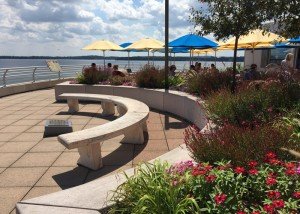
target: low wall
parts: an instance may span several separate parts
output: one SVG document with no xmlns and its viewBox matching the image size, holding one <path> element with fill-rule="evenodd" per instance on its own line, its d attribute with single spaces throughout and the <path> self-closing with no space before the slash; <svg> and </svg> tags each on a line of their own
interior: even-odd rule
<svg viewBox="0 0 300 214">
<path fill-rule="evenodd" d="M 0 88 L 0 98 L 2 97 L 20 93 L 37 90 L 54 87 L 56 85 L 65 81 L 73 79 L 74 78 L 67 78 L 65 79 L 56 80 L 52 80 L 33 82 L 23 83 L 11 85 L 4 87 Z"/>
<path fill-rule="evenodd" d="M 201 130 L 207 123 L 205 112 L 203 108 L 203 102 L 199 98 L 183 92 L 169 90 L 167 93 L 164 89 L 149 89 L 126 86 L 119 86 L 97 85 L 71 84 L 69 82 L 65 82 L 55 86 L 55 95 L 57 101 L 63 101 L 59 97 L 60 94 L 65 93 L 83 93 L 102 94 L 119 96 L 126 97 L 138 100 L 143 102 L 151 108 L 166 112 L 168 112 L 178 116 L 196 125 Z"/>
<path fill-rule="evenodd" d="M 16 206 L 17 213 L 22 214 L 41 213 L 45 214 L 56 213 L 79 213 L 83 214 L 106 213 L 107 209 L 112 205 L 109 200 L 112 195 L 112 191 L 116 189 L 121 184 L 126 181 L 125 176 L 121 173 L 101 178 L 82 185 L 65 190 L 35 198 L 19 202 Z M 196 97 L 182 92 L 172 91 L 165 92 L 165 90 L 155 89 L 145 89 L 133 87 L 92 85 L 71 84 L 65 82 L 55 86 L 55 94 L 57 101 L 63 101 L 57 97 L 63 93 L 89 93 L 113 95 L 127 97 L 141 101 L 148 105 L 149 107 L 174 114 L 196 125 L 201 129 L 205 128 L 207 122 L 201 101 Z M 171 164 L 177 162 L 191 159 L 185 146 L 183 145 L 153 160 L 158 160 L 167 161 Z M 124 171 L 128 175 L 134 175 L 134 167 Z"/>
</svg>

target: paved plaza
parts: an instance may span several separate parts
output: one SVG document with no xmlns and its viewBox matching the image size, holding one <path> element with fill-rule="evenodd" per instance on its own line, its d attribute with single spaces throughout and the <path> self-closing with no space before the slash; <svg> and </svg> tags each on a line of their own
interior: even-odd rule
<svg viewBox="0 0 300 214">
<path fill-rule="evenodd" d="M 136 166 L 140 162 L 147 161 L 159 156 L 175 148 L 183 143 L 183 133 L 188 124 L 182 120 L 170 115 L 151 110 L 148 122 L 148 134 L 146 143 L 143 145 L 120 144 L 122 136 L 109 140 L 103 142 L 101 146 L 104 167 L 96 172 L 76 165 L 79 155 L 77 150 L 68 150 L 57 141 L 56 137 L 43 138 L 45 120 L 50 119 L 66 119 L 71 120 L 75 131 L 89 128 L 106 123 L 115 119 L 118 115 L 111 117 L 101 117 L 102 110 L 100 105 L 96 103 L 88 103 L 80 104 L 80 111 L 74 114 L 69 114 L 67 103 L 55 103 L 54 89 L 47 89 L 19 94 L 6 97 L 0 99 L 0 213 L 15 213 L 14 206 L 18 201 L 35 197 L 79 185 L 110 174 Z"/>
</svg>

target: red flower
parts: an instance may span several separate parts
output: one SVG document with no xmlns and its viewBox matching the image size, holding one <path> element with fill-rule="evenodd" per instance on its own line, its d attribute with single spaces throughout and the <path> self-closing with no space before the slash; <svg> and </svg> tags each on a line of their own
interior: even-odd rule
<svg viewBox="0 0 300 214">
<path fill-rule="evenodd" d="M 254 168 L 259 164 L 255 161 L 250 161 L 248 164 L 248 165 L 250 168 Z"/>
<path fill-rule="evenodd" d="M 208 165 L 204 166 L 205 170 L 210 171 L 213 167 L 211 165 Z"/>
<path fill-rule="evenodd" d="M 239 167 L 239 166 L 235 168 L 234 171 L 238 174 L 244 174 L 245 172 L 245 168 L 243 167 Z"/>
<path fill-rule="evenodd" d="M 296 167 L 295 163 L 290 162 L 286 162 L 288 163 L 285 163 L 285 167 L 288 169 L 292 169 L 296 168 Z"/>
<path fill-rule="evenodd" d="M 287 169 L 285 172 L 286 175 L 291 176 L 296 174 L 296 170 L 292 169 Z"/>
<path fill-rule="evenodd" d="M 275 208 L 279 208 L 279 209 L 284 207 L 285 204 L 283 200 L 281 199 L 277 200 L 274 200 L 272 203 L 272 204 Z"/>
<path fill-rule="evenodd" d="M 274 209 L 273 205 L 271 204 L 267 204 L 263 206 L 263 209 L 268 213 L 273 213 Z"/>
<path fill-rule="evenodd" d="M 217 205 L 219 205 L 223 203 L 224 203 L 225 199 L 226 201 L 227 195 L 222 193 L 221 194 L 217 194 L 214 198 L 215 201 Z"/>
<path fill-rule="evenodd" d="M 268 177 L 266 180 L 266 184 L 270 186 L 276 184 L 277 182 L 277 180 L 276 179 L 272 177 Z"/>
<path fill-rule="evenodd" d="M 239 212 L 238 210 L 236 214 L 246 214 L 246 212 L 242 211 L 239 210 Z"/>
<path fill-rule="evenodd" d="M 300 191 L 295 192 L 293 193 L 293 197 L 294 197 L 298 199 L 300 199 Z"/>
<path fill-rule="evenodd" d="M 204 175 L 206 174 L 206 170 L 193 169 L 192 174 L 193 176 Z"/>
<path fill-rule="evenodd" d="M 276 158 L 276 154 L 273 152 L 268 152 L 265 157 L 267 158 L 265 159 L 275 159 Z"/>
<path fill-rule="evenodd" d="M 280 163 L 280 160 L 273 158 L 275 159 L 270 159 L 268 162 L 272 165 L 280 165 L 281 161 Z"/>
<path fill-rule="evenodd" d="M 260 214 L 260 211 L 254 211 L 250 214 Z"/>
<path fill-rule="evenodd" d="M 258 170 L 254 169 L 251 169 L 247 172 L 251 175 L 257 175 L 258 174 Z"/>
<path fill-rule="evenodd" d="M 272 199 L 276 199 L 280 197 L 281 196 L 280 192 L 276 191 L 269 191 L 267 194 L 268 198 Z"/>
<path fill-rule="evenodd" d="M 214 180 L 215 182 L 216 176 L 214 175 L 209 175 L 205 177 L 205 179 L 208 183 L 212 183 Z"/>
</svg>

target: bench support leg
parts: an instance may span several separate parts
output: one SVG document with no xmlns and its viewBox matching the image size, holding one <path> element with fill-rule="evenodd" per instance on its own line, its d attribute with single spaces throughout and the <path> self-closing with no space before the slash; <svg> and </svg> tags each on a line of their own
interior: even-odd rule
<svg viewBox="0 0 300 214">
<path fill-rule="evenodd" d="M 118 112 L 120 116 L 122 116 L 128 111 L 126 109 L 118 105 L 117 108 Z"/>
<path fill-rule="evenodd" d="M 93 170 L 97 170 L 101 168 L 103 165 L 102 166 L 101 150 L 100 143 L 96 143 L 88 146 L 83 147 L 79 147 L 78 149 L 80 156 L 80 157 L 77 163 L 80 165 L 81 165 Z"/>
<path fill-rule="evenodd" d="M 72 113 L 74 112 L 78 112 L 79 110 L 79 104 L 78 99 L 67 99 L 67 104 L 68 102 L 69 109 L 68 111 Z"/>
<path fill-rule="evenodd" d="M 102 102 L 101 105 L 103 110 L 102 115 L 107 116 L 114 115 L 115 113 L 115 107 L 113 102 Z"/>
<path fill-rule="evenodd" d="M 148 132 L 147 121 L 145 121 L 142 126 L 143 126 L 143 130 L 144 132 Z"/>
<path fill-rule="evenodd" d="M 144 142 L 143 126 L 141 125 L 136 125 L 138 126 L 134 126 L 126 130 L 125 136 L 122 140 L 121 143 L 139 144 L 143 144 Z"/>
</svg>

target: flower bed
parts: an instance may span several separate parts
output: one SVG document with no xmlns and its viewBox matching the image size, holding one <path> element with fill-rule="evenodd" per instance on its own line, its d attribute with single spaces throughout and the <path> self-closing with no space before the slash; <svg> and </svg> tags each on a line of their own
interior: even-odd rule
<svg viewBox="0 0 300 214">
<path fill-rule="evenodd" d="M 119 186 L 112 200 L 116 203 L 110 213 L 223 213 L 250 213 L 254 214 L 263 213 L 298 213 L 300 209 L 300 164 L 293 162 L 286 162 L 278 160 L 275 164 L 273 161 L 277 156 L 273 153 L 268 153 L 265 158 L 266 163 L 259 164 L 255 161 L 249 161 L 247 167 L 237 166 L 233 168 L 229 162 L 219 162 L 212 165 L 201 162 L 195 163 L 191 161 L 183 162 L 174 165 L 170 167 L 165 163 L 161 163 L 157 162 L 153 165 L 149 165 L 139 168 L 134 176 L 128 178 L 127 182 Z"/>
</svg>

